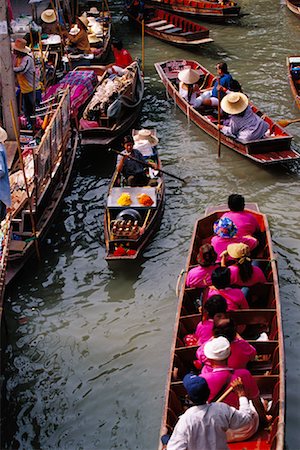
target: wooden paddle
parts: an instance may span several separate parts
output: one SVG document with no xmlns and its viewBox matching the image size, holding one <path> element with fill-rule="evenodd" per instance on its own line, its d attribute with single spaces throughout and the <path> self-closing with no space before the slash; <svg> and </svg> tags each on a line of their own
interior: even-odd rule
<svg viewBox="0 0 300 450">
<path fill-rule="evenodd" d="M 121 152 L 117 150 L 110 148 L 109 151 L 112 151 L 119 155 L 124 156 L 122 157 L 127 156 L 128 158 L 138 162 L 143 166 L 153 168 L 149 163 L 145 162 L 143 162 L 134 157 L 129 155 L 125 155 Z M 159 169 L 155 169 L 160 172 L 176 179 L 180 181 L 185 184 L 186 184 L 186 181 L 183 179 L 168 172 L 164 170 L 157 168 Z"/>
<path fill-rule="evenodd" d="M 281 127 L 285 127 L 293 123 L 295 123 L 300 122 L 300 118 L 296 119 L 291 119 L 293 120 L 283 119 L 278 121 L 277 124 L 278 125 Z"/>
<path fill-rule="evenodd" d="M 221 154 L 221 131 L 220 127 L 221 117 L 221 104 L 220 106 L 221 101 L 221 97 L 220 82 L 220 78 L 222 77 L 218 77 L 218 115 L 218 158 L 220 158 Z"/>
</svg>

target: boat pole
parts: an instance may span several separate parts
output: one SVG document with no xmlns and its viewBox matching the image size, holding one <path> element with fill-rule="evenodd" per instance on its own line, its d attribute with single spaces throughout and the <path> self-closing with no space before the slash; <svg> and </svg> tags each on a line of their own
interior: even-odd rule
<svg viewBox="0 0 300 450">
<path fill-rule="evenodd" d="M 218 158 L 222 157 L 221 156 L 221 131 L 220 127 L 221 121 L 221 104 L 220 106 L 221 100 L 221 93 L 220 76 L 218 79 Z"/>
<path fill-rule="evenodd" d="M 19 158 L 20 163 L 24 179 L 26 192 L 27 197 L 29 206 L 30 216 L 32 231 L 34 236 L 35 246 L 37 257 L 39 262 L 41 262 L 41 258 L 37 239 L 36 234 L 35 219 L 34 221 L 32 206 L 31 199 L 29 191 L 24 164 L 22 155 L 19 134 L 17 129 L 17 125 L 16 118 L 14 112 L 12 100 L 10 100 L 10 108 L 12 119 L 15 136 L 16 142 L 17 142 L 17 146 Z"/>
<path fill-rule="evenodd" d="M 142 68 L 141 66 L 143 74 L 144 73 L 144 69 L 145 55 L 145 26 L 144 19 L 142 19 Z"/>
</svg>

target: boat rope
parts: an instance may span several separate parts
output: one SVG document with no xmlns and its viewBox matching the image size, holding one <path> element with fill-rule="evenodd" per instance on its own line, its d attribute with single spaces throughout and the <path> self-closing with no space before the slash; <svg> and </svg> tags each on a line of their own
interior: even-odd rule
<svg viewBox="0 0 300 450">
<path fill-rule="evenodd" d="M 177 298 L 179 298 L 179 294 L 180 296 L 182 286 L 181 285 L 182 277 L 187 271 L 184 269 L 183 268 L 178 276 L 176 286 L 176 290 L 175 290 Z"/>
</svg>

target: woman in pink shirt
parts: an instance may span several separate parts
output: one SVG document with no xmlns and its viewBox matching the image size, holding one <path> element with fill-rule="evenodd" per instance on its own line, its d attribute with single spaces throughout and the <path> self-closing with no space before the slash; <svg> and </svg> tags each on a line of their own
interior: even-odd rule
<svg viewBox="0 0 300 450">
<path fill-rule="evenodd" d="M 204 308 L 203 320 L 198 324 L 196 329 L 195 334 L 198 340 L 198 345 L 201 345 L 211 338 L 213 334 L 214 318 L 216 315 L 220 315 L 224 316 L 227 310 L 227 302 L 223 297 L 219 295 L 215 295 L 208 299 L 204 305 L 203 310 Z"/>
<path fill-rule="evenodd" d="M 221 267 L 216 269 L 212 274 L 212 282 L 213 286 L 210 287 L 207 297 L 209 298 L 215 295 L 220 295 L 226 299 L 228 311 L 232 310 L 232 311 L 240 309 L 248 309 L 249 307 L 248 303 L 242 291 L 238 288 L 234 288 L 230 287 L 230 272 L 229 268 L 225 267 Z"/>
<path fill-rule="evenodd" d="M 221 218 L 227 218 L 231 219 L 237 228 L 237 236 L 255 235 L 260 232 L 260 227 L 258 222 L 254 215 L 250 212 L 244 211 L 245 205 L 245 200 L 243 196 L 238 194 L 231 194 L 228 198 L 228 206 L 230 211 L 223 214 Z"/>
<path fill-rule="evenodd" d="M 199 266 L 192 268 L 188 273 L 186 281 L 186 286 L 192 288 L 203 288 L 211 285 L 211 275 L 214 270 L 220 265 L 216 264 L 217 254 L 211 244 L 205 244 L 200 247 L 197 259 Z"/>
</svg>

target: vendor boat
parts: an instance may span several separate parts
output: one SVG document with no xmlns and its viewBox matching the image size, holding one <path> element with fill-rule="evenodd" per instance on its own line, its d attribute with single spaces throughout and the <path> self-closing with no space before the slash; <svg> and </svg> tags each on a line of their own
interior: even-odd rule
<svg viewBox="0 0 300 450">
<path fill-rule="evenodd" d="M 137 62 L 134 62 L 125 69 L 125 73 L 121 76 L 111 75 L 107 72 L 95 91 L 93 96 L 83 112 L 83 116 L 80 122 L 79 129 L 82 145 L 97 145 L 103 147 L 110 146 L 133 126 L 139 115 L 142 105 L 142 101 L 144 90 L 144 84 L 143 77 Z"/>
<path fill-rule="evenodd" d="M 278 450 L 283 450 L 284 446 L 285 414 L 285 373 L 284 350 L 277 268 L 273 251 L 271 237 L 267 219 L 265 215 L 259 212 L 257 205 L 248 203 L 246 210 L 255 216 L 259 223 L 263 237 L 258 252 L 257 259 L 266 276 L 267 283 L 250 287 L 250 296 L 256 299 L 253 308 L 231 311 L 227 314 L 238 324 L 247 326 L 241 336 L 250 342 L 257 350 L 257 358 L 247 366 L 258 384 L 261 397 L 267 401 L 272 402 L 267 414 L 271 415 L 272 419 L 268 428 L 259 427 L 258 431 L 249 440 L 228 444 L 231 450 L 253 449 Z M 213 225 L 228 208 L 224 205 L 207 209 L 205 215 L 196 222 L 188 255 L 185 271 L 182 272 L 177 284 L 179 298 L 172 345 L 170 365 L 167 377 L 164 406 L 161 427 L 161 436 L 167 432 L 171 435 L 180 415 L 184 412 L 186 392 L 182 380 L 185 374 L 196 369 L 193 362 L 196 358 L 197 345 L 185 346 L 188 341 L 185 337 L 195 332 L 196 327 L 202 319 L 199 308 L 200 289 L 185 287 L 188 270 L 197 264 L 197 256 L 200 246 L 205 243 L 209 243 L 213 235 Z M 256 340 L 263 331 L 268 337 L 267 341 Z"/>
<path fill-rule="evenodd" d="M 294 99 L 295 103 L 298 107 L 300 110 L 300 56 L 288 56 L 287 59 L 288 77 L 290 86 Z"/>
<path fill-rule="evenodd" d="M 39 244 L 44 238 L 50 227 L 69 182 L 76 152 L 78 140 L 77 133 L 72 133 L 70 117 L 70 90 L 67 89 L 56 108 L 51 110 L 51 116 L 50 121 L 40 142 L 32 144 L 32 137 L 20 136 L 20 141 L 23 148 L 22 155 L 24 170 L 21 169 L 19 164 L 13 167 L 10 176 L 10 183 L 12 194 L 12 200 L 11 225 L 12 235 L 9 247 L 9 253 L 7 265 L 6 284 L 9 284 L 26 263 L 31 255 L 35 253 L 39 257 Z"/>
<path fill-rule="evenodd" d="M 163 214 L 165 191 L 165 185 L 164 178 L 162 173 L 157 174 L 156 181 L 156 186 L 132 187 L 123 185 L 122 174 L 121 176 L 116 169 L 109 186 L 107 201 L 104 217 L 104 230 L 106 249 L 106 260 L 110 262 L 115 261 L 122 261 L 135 260 L 141 255 L 142 251 L 150 241 L 159 226 Z M 158 164 L 158 168 L 161 168 L 161 163 L 155 146 L 150 153 L 145 149 L 137 147 L 141 151 L 145 158 L 145 162 L 150 159 Z M 155 131 L 151 129 L 152 135 L 155 135 Z"/>
<path fill-rule="evenodd" d="M 187 47 L 197 47 L 203 44 L 209 43 L 214 41 L 209 36 L 209 29 L 197 23 L 166 11 L 159 9 L 145 8 L 144 19 L 145 33 L 161 40 L 167 43 Z M 142 27 L 142 22 L 133 15 L 127 12 L 130 21 L 140 28 Z"/>
<path fill-rule="evenodd" d="M 232 1 L 228 1 L 220 2 L 216 1 L 196 0 L 149 0 L 149 6 L 157 7 L 172 12 L 195 16 L 207 20 L 215 22 L 225 22 L 231 19 L 237 19 L 240 15 L 240 8 L 236 2 Z"/>
<path fill-rule="evenodd" d="M 201 113 L 195 109 L 179 94 L 178 83 L 178 73 L 182 70 L 190 67 L 198 72 L 200 76 L 199 87 L 201 89 L 207 88 L 212 86 L 215 79 L 214 75 L 194 60 L 170 60 L 168 61 L 156 63 L 155 67 L 163 83 L 166 87 L 167 92 L 177 105 L 187 116 L 191 120 L 200 128 L 215 139 L 219 140 L 218 119 L 217 111 L 210 108 Z M 300 159 L 300 153 L 291 148 L 291 144 L 292 136 L 250 102 L 253 111 L 268 123 L 270 130 L 270 137 L 258 140 L 250 141 L 244 143 L 233 138 L 225 135 L 221 131 L 220 136 L 221 143 L 240 154 L 255 162 L 265 165 L 293 161 Z"/>
</svg>

